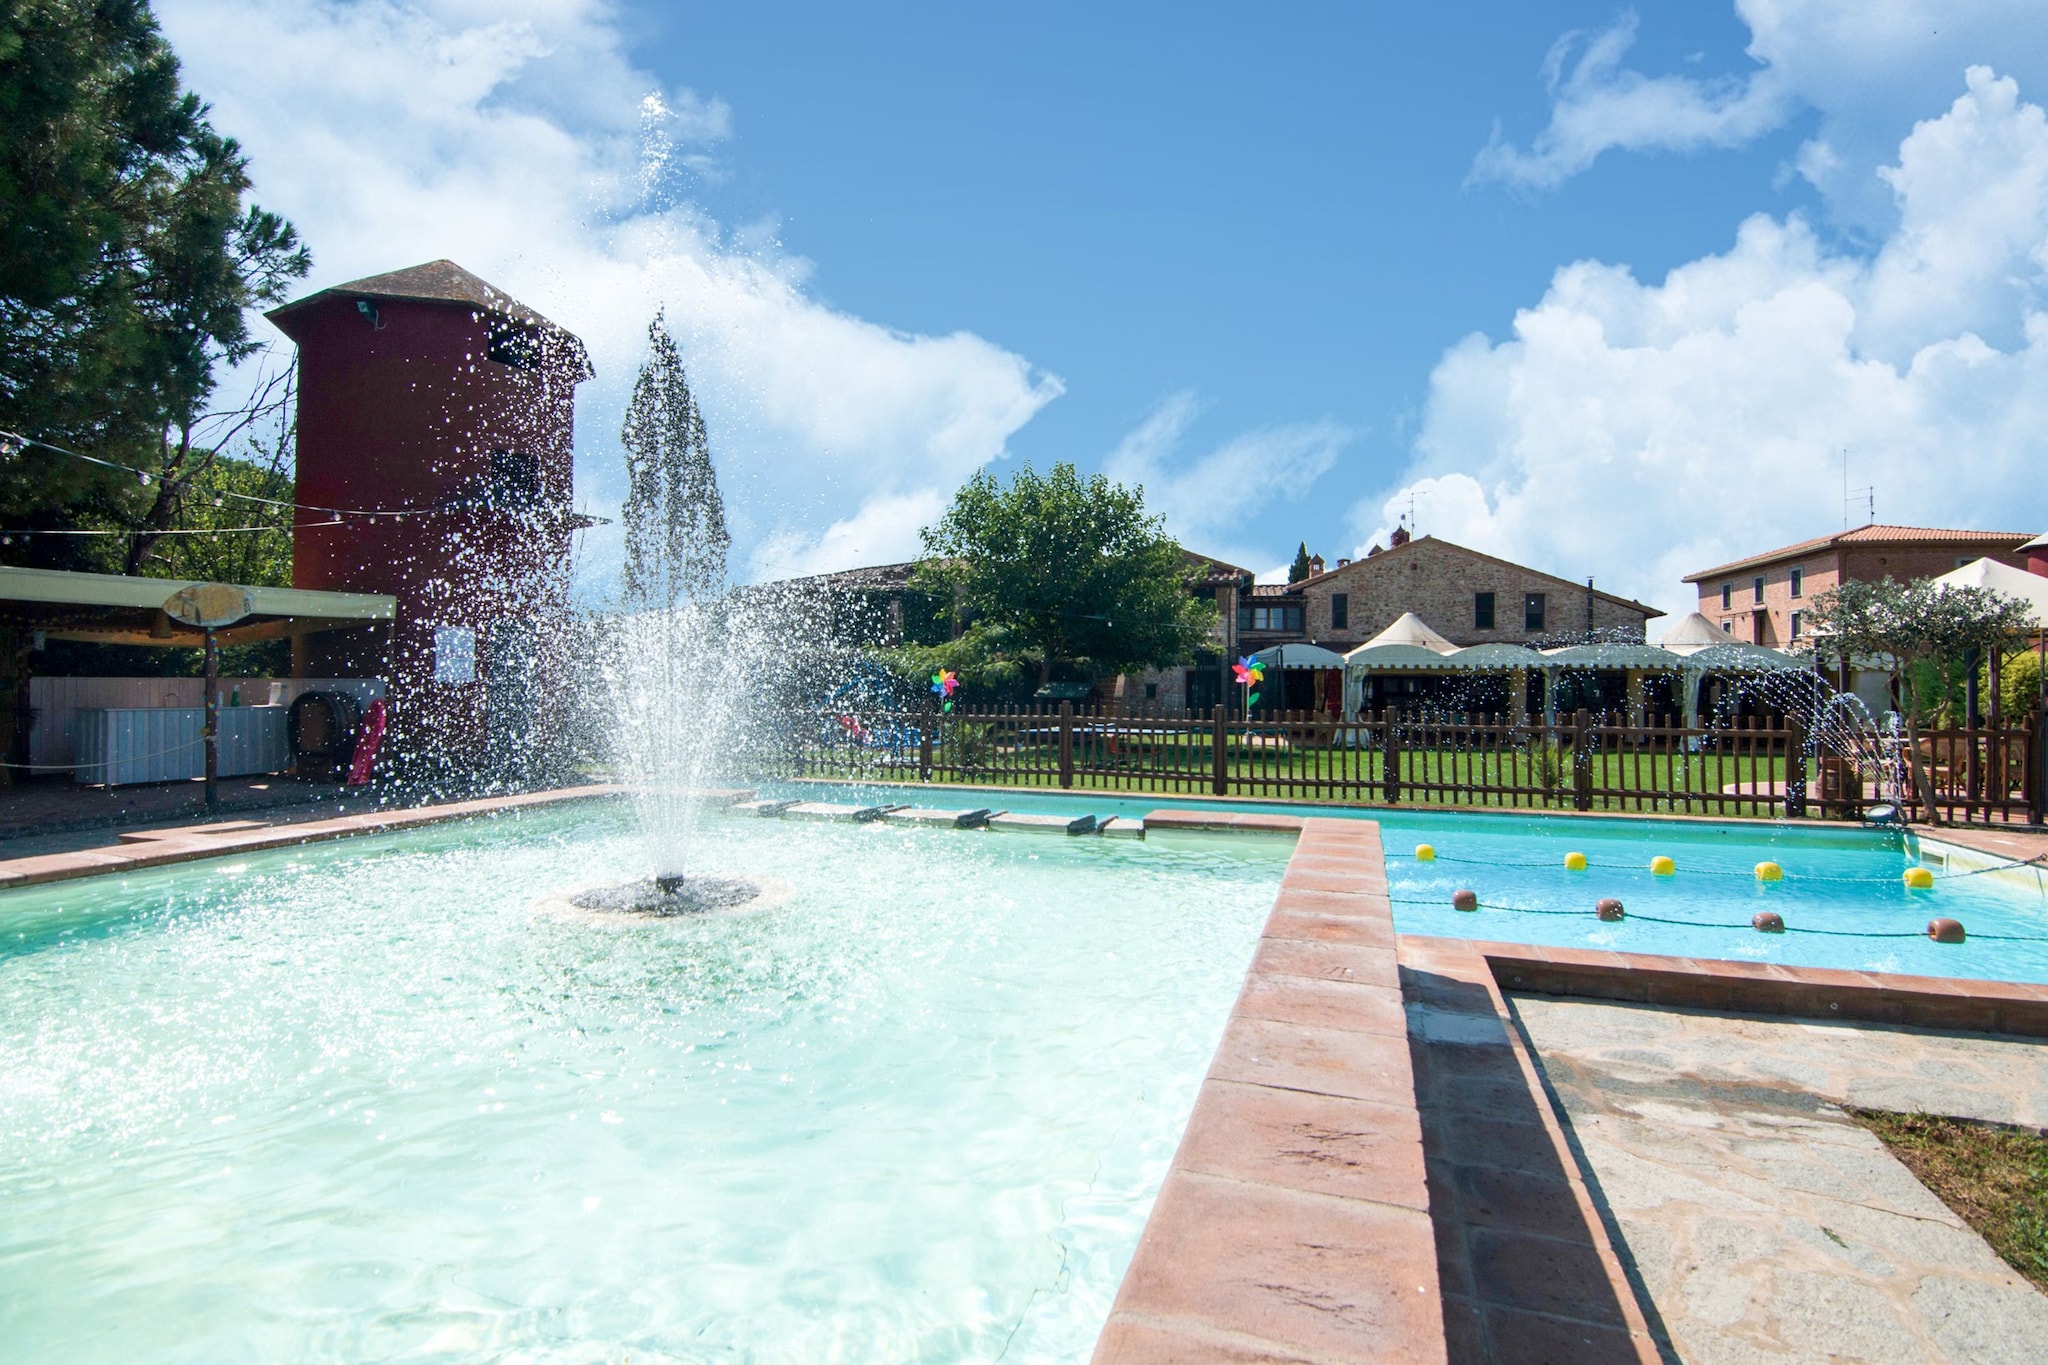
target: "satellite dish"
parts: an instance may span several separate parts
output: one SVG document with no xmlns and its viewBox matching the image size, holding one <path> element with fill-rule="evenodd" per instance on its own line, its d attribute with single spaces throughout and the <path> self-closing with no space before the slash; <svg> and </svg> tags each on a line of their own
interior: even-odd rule
<svg viewBox="0 0 2048 1365">
<path fill-rule="evenodd" d="M 162 607 L 169 617 L 186 625 L 209 629 L 230 626 L 253 613 L 253 600 L 248 589 L 236 585 L 207 583 L 191 585 L 175 593 Z"/>
</svg>

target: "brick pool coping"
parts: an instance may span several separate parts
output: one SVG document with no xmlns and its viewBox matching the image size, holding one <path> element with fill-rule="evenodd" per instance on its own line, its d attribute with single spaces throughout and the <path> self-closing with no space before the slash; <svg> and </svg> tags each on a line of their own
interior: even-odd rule
<svg viewBox="0 0 2048 1365">
<path fill-rule="evenodd" d="M 249 853 L 495 815 L 518 810 L 619 795 L 622 789 L 609 784 L 577 787 L 389 810 L 377 810 L 320 820 L 272 825 L 243 820 L 123 832 L 120 843 L 84 850 L 0 860 L 0 890 L 158 867 L 234 854 Z M 709 795 L 736 800 L 752 793 L 720 793 Z"/>
</svg>

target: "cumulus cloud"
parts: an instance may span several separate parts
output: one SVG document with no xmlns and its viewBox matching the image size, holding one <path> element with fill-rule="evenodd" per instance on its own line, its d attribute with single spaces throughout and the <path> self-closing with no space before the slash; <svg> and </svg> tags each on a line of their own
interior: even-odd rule
<svg viewBox="0 0 2048 1365">
<path fill-rule="evenodd" d="M 1625 267 L 1586 260 L 1558 270 L 1540 302 L 1518 313 L 1507 340 L 1471 336 L 1447 353 L 1433 373 L 1413 470 L 1401 485 L 1353 509 L 1360 546 L 1383 538 L 1416 492 L 1425 530 L 1572 576 L 1598 572 L 1603 585 L 1674 611 L 1688 609 L 1682 574 L 1842 525 L 1842 454 L 1848 452 L 1854 484 L 1875 483 L 1880 520 L 2029 531 L 2048 521 L 2048 495 L 2039 478 L 2048 414 L 2048 121 L 2012 81 L 1981 67 L 1969 70 L 1963 95 L 1905 137 L 1884 177 L 1899 226 L 1868 255 L 1830 249 L 1802 218 L 1749 217 L 1728 251 L 1675 268 L 1659 284 L 1640 281 Z"/>
<path fill-rule="evenodd" d="M 1924 110 L 1949 96 L 1957 73 L 1972 63 L 1994 62 L 2033 89 L 2048 82 L 2048 9 L 2034 0 L 1736 0 L 1735 10 L 1750 32 L 1745 69 L 1716 75 L 1645 74 L 1624 64 L 1639 27 L 1631 12 L 1597 34 L 1568 33 L 1555 44 L 1542 67 L 1551 102 L 1550 123 L 1521 149 L 1497 131 L 1475 159 L 1471 179 L 1534 189 L 1552 189 L 1611 150 L 1684 152 L 1746 145 L 1809 109 L 1819 114 L 1818 130 L 1795 157 L 1795 169 L 1818 187 L 1846 222 L 1883 228 L 1892 202 L 1868 171 L 1896 148 L 1910 111 Z"/>
<path fill-rule="evenodd" d="M 162 0 L 157 11 L 194 87 L 215 104 L 214 122 L 252 155 L 257 200 L 294 220 L 317 257 L 313 288 L 448 256 L 582 336 L 599 373 L 578 392 L 578 500 L 601 514 L 615 510 L 624 491 L 616 434 L 654 310 L 664 305 L 709 425 L 735 528 L 737 568 L 757 576 L 820 563 L 827 544 L 867 561 L 905 558 L 917 548 L 911 514 L 1004 450 L 1009 437 L 1062 388 L 1020 356 L 973 334 L 911 335 L 825 306 L 810 293 L 811 264 L 781 249 L 769 224 L 727 228 L 693 207 L 691 189 L 723 174 L 736 116 L 721 100 L 661 83 L 629 61 L 609 7 L 594 0 L 364 0 Z M 590 532 L 589 561 L 601 575 L 618 561 L 617 530 Z"/>
<path fill-rule="evenodd" d="M 1183 390 L 1167 397 L 1108 455 L 1103 471 L 1116 482 L 1144 487 L 1147 509 L 1164 516 L 1169 532 L 1192 549 L 1243 564 L 1247 549 L 1228 542 L 1230 537 L 1267 505 L 1282 497 L 1297 498 L 1334 465 L 1341 451 L 1356 437 L 1351 429 L 1332 421 L 1277 425 L 1244 432 L 1199 455 L 1181 454 L 1187 431 L 1203 409 L 1197 394 Z"/>
</svg>

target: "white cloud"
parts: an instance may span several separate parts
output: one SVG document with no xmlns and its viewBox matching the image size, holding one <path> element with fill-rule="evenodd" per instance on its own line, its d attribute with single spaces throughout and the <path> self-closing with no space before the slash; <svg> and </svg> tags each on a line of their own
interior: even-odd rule
<svg viewBox="0 0 2048 1365">
<path fill-rule="evenodd" d="M 1661 283 L 1641 283 L 1625 267 L 1587 261 L 1560 268 L 1541 302 L 1517 314 L 1510 339 L 1466 338 L 1437 365 L 1409 478 L 1353 510 L 1360 546 L 1384 537 L 1415 491 L 1422 529 L 1574 577 L 1596 572 L 1604 585 L 1676 611 L 1689 607 L 1682 574 L 1759 549 L 1826 532 L 1842 523 L 1842 452 L 1850 452 L 1852 482 L 1876 484 L 1880 520 L 2029 531 L 2048 521 L 2048 492 L 2039 479 L 2048 424 L 2048 121 L 2009 81 L 1977 68 L 1948 111 L 1913 128 L 1886 174 L 1898 226 L 1868 257 L 1831 251 L 1801 219 L 1748 218 L 1729 251 L 1674 268 Z"/>
<path fill-rule="evenodd" d="M 807 291 L 811 265 L 782 251 L 769 230 L 731 232 L 689 203 L 694 183 L 720 175 L 734 116 L 722 101 L 661 84 L 628 61 L 609 6 L 590 0 L 428 0 L 342 4 L 320 0 L 162 0 L 157 9 L 193 88 L 215 104 L 215 126 L 240 139 L 252 158 L 256 200 L 291 217 L 316 253 L 314 287 L 449 256 L 582 336 L 599 374 L 579 391 L 577 495 L 592 511 L 613 512 L 622 493 L 616 433 L 654 309 L 665 305 L 710 428 L 736 536 L 736 567 L 758 573 L 817 561 L 827 542 L 874 559 L 905 558 L 917 544 L 905 517 L 990 459 L 1062 386 L 1017 355 L 972 334 L 910 335 L 824 306 Z M 617 563 L 616 530 L 589 532 L 590 562 L 601 570 Z"/>
<path fill-rule="evenodd" d="M 1736 147 L 1783 123 L 1797 105 L 1780 74 L 1768 67 L 1744 78 L 1648 77 L 1621 65 L 1636 38 L 1638 20 L 1633 13 L 1624 13 L 1611 27 L 1594 34 L 1570 33 L 1558 40 L 1545 60 L 1544 72 L 1552 106 L 1551 121 L 1525 152 L 1504 141 L 1498 126 L 1471 168 L 1474 182 L 1498 181 L 1538 189 L 1552 188 L 1592 165 L 1599 154 L 1610 149 L 1691 151 L 1707 147 Z"/>
<path fill-rule="evenodd" d="M 1170 395 L 1108 455 L 1103 471 L 1114 481 L 1144 487 L 1147 510 L 1163 515 L 1169 532 L 1190 548 L 1243 564 L 1245 548 L 1225 542 L 1263 508 L 1276 500 L 1298 500 L 1333 464 L 1356 433 L 1333 421 L 1278 425 L 1244 432 L 1198 456 L 1184 459 L 1179 452 L 1188 429 L 1202 411 L 1198 396 L 1190 390 Z"/>
<path fill-rule="evenodd" d="M 1543 69 L 1552 104 L 1550 122 L 1523 151 L 1496 133 L 1475 160 L 1471 178 L 1537 189 L 1553 188 L 1610 150 L 1683 152 L 1745 145 L 1810 109 L 1819 112 L 1819 130 L 1796 157 L 1796 168 L 1818 187 L 1845 221 L 1882 230 L 1892 203 L 1869 170 L 1895 150 L 1912 114 L 1948 97 L 1958 72 L 1973 63 L 1994 63 L 2032 88 L 2048 82 L 2048 7 L 2035 0 L 1736 0 L 1735 10 L 1750 32 L 1748 70 L 1715 76 L 1647 75 L 1622 64 L 1638 30 L 1631 12 L 1597 35 L 1567 34 L 1552 49 Z"/>
</svg>

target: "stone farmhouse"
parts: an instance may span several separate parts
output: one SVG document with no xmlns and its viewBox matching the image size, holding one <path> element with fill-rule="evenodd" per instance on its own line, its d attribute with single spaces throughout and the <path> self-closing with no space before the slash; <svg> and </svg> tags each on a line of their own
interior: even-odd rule
<svg viewBox="0 0 2048 1365">
<path fill-rule="evenodd" d="M 1255 584 L 1250 572 L 1212 560 L 1195 590 L 1214 595 L 1221 611 L 1219 650 L 1187 668 L 1148 672 L 1116 683 L 1119 701 L 1203 709 L 1227 699 L 1230 660 L 1281 644 L 1305 641 L 1341 653 L 1371 640 L 1404 613 L 1413 613 L 1457 646 L 1502 642 L 1540 647 L 1595 639 L 1643 643 L 1648 619 L 1662 615 L 1655 607 L 1521 565 L 1432 536 L 1411 537 L 1397 530 L 1391 547 L 1326 568 L 1318 557 L 1307 580 L 1289 584 Z M 1282 679 L 1286 709 L 1336 709 L 1312 691 L 1318 675 L 1303 671 Z"/>
</svg>

